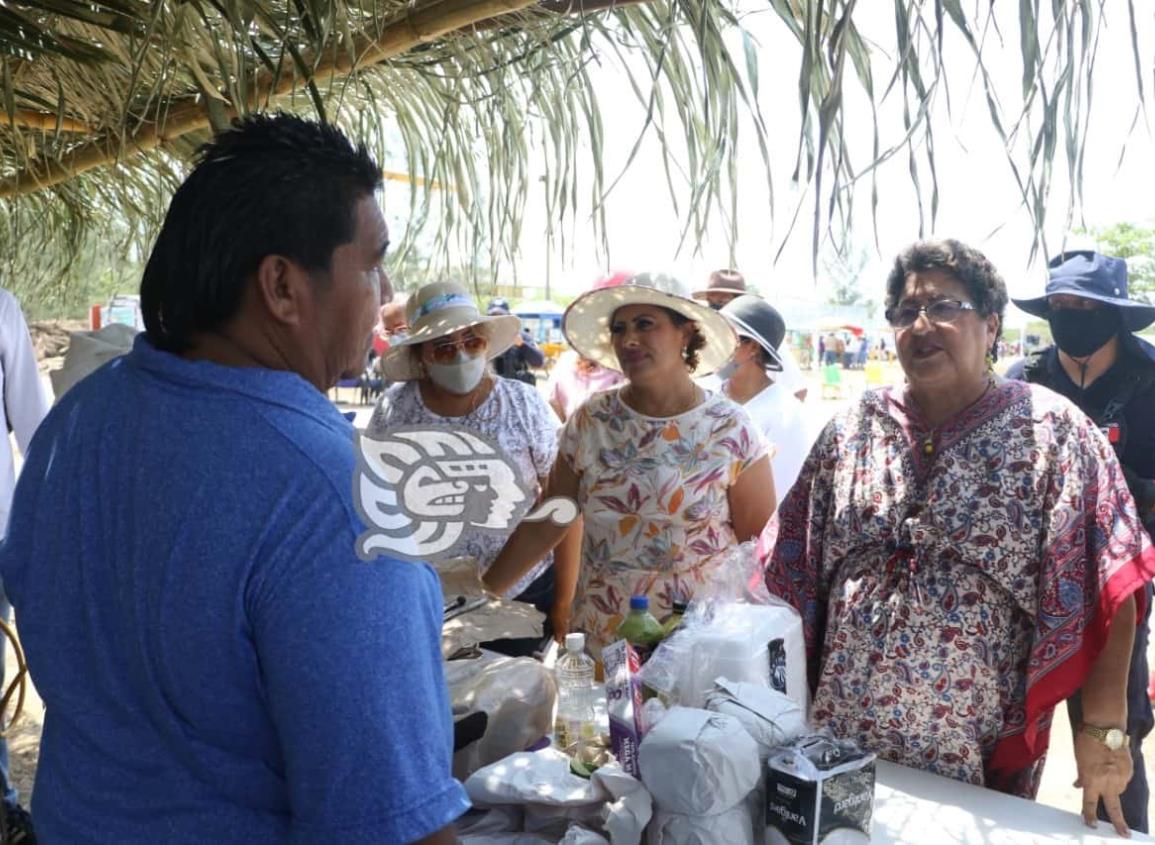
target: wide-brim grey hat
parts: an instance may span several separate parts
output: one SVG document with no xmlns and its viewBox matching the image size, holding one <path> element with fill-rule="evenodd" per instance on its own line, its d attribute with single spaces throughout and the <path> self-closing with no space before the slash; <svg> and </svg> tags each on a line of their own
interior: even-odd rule
<svg viewBox="0 0 1155 845">
<path fill-rule="evenodd" d="M 773 369 L 782 370 L 782 361 L 777 351 L 785 336 L 786 329 L 784 320 L 778 311 L 760 297 L 749 295 L 742 295 L 726 304 L 719 312 L 733 325 L 739 337 L 749 337 L 765 349 L 773 362 Z"/>
<path fill-rule="evenodd" d="M 694 375 L 707 375 L 722 366 L 732 354 L 737 343 L 737 336 L 731 325 L 719 312 L 697 302 L 685 295 L 681 283 L 669 276 L 643 273 L 634 276 L 625 284 L 589 291 L 576 299 L 566 310 L 563 319 L 563 332 L 567 340 L 580 355 L 610 370 L 621 372 L 621 366 L 613 349 L 610 328 L 612 315 L 622 307 L 633 305 L 650 305 L 667 308 L 694 322 L 707 343 L 698 353 L 699 363 Z"/>
</svg>

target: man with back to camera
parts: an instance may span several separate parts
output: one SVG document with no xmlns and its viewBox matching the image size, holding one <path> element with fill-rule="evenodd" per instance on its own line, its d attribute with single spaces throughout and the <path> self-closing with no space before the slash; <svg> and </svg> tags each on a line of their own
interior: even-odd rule
<svg viewBox="0 0 1155 845">
<path fill-rule="evenodd" d="M 452 822 L 469 804 L 451 773 L 451 723 L 439 647 L 443 600 L 431 568 L 386 558 L 360 561 L 354 545 L 362 529 L 353 500 L 353 430 L 324 394 L 340 377 L 361 371 L 380 300 L 392 295 L 382 264 L 389 236 L 376 196 L 382 180 L 376 162 L 332 127 L 280 114 L 249 117 L 201 149 L 196 166 L 174 196 L 143 276 L 140 295 L 146 328 L 131 350 L 72 388 L 44 421 L 33 442 L 13 507 L 12 531 L 0 554 L 0 571 L 19 615 L 29 665 L 47 707 L 33 805 L 39 835 L 48 842 L 91 843 L 453 842 Z"/>
<path fill-rule="evenodd" d="M 1007 376 L 1039 384 L 1066 396 L 1097 423 L 1115 449 L 1145 528 L 1155 535 L 1155 348 L 1131 334 L 1155 322 L 1155 307 L 1128 299 L 1126 261 L 1090 251 L 1073 251 L 1051 260 L 1044 297 L 1013 301 L 1022 311 L 1047 320 L 1055 343 L 1010 366 Z M 1130 745 L 1133 770 L 1131 779 L 1120 800 L 1128 827 L 1147 833 L 1149 789 L 1141 742 L 1153 727 L 1152 706 L 1147 693 L 1149 670 L 1147 663 L 1151 588 L 1148 584 L 1147 616 L 1139 623 L 1135 635 L 1127 691 L 1127 713 L 1112 725 L 1082 725 L 1081 697 L 1077 695 L 1068 702 L 1068 713 L 1077 741 L 1090 745 L 1116 741 L 1119 736 Z M 1097 817 L 1109 820 L 1101 801 Z"/>
</svg>

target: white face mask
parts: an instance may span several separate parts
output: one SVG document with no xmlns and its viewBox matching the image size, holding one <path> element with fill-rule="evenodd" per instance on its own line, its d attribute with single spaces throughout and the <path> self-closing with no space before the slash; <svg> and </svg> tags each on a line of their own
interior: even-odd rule
<svg viewBox="0 0 1155 845">
<path fill-rule="evenodd" d="M 462 395 L 468 394 L 478 386 L 484 374 L 486 359 L 483 354 L 471 358 L 459 349 L 455 363 L 447 364 L 427 363 L 426 367 L 431 380 L 443 389 L 453 394 Z"/>
<path fill-rule="evenodd" d="M 716 376 L 722 381 L 729 381 L 737 371 L 741 365 L 732 358 L 716 371 Z"/>
</svg>

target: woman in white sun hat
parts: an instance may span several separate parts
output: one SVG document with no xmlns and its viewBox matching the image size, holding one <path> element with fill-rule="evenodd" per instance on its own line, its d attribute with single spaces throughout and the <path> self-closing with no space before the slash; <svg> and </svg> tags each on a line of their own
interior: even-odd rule
<svg viewBox="0 0 1155 845">
<path fill-rule="evenodd" d="M 450 426 L 478 433 L 498 443 L 524 478 L 536 480 L 540 489 L 556 458 L 558 419 L 535 388 L 515 380 L 498 378 L 488 364 L 512 345 L 520 330 L 520 320 L 512 315 L 484 316 L 466 289 L 454 283 L 445 282 L 426 285 L 409 298 L 407 308 L 408 338 L 387 350 L 381 363 L 386 379 L 398 382 L 383 395 L 366 430 L 370 436 L 380 436 L 400 426 Z M 554 552 L 542 551 L 501 593 L 534 605 L 564 630 L 576 582 L 579 560 L 580 524 Z M 492 563 L 507 536 L 488 532 L 467 535 L 457 552 L 477 558 L 484 569 Z M 531 644 L 513 640 L 514 651 L 532 653 Z M 509 654 L 510 647 L 498 646 Z"/>
<path fill-rule="evenodd" d="M 565 496 L 577 500 L 584 520 L 582 563 L 571 628 L 587 632 L 594 656 L 612 639 L 633 595 L 648 595 L 655 616 L 667 612 L 675 601 L 688 601 L 736 543 L 756 538 L 774 510 L 773 481 L 764 441 L 746 413 L 724 396 L 706 391 L 694 383 L 692 373 L 711 372 L 729 358 L 736 344 L 736 334 L 724 317 L 684 295 L 676 280 L 644 273 L 619 286 L 589 291 L 567 308 L 562 330 L 579 354 L 626 376 L 625 385 L 592 396 L 565 424 L 546 496 Z M 521 524 L 484 578 L 495 591 L 506 590 L 537 558 L 561 539 L 564 530 L 547 522 Z"/>
</svg>

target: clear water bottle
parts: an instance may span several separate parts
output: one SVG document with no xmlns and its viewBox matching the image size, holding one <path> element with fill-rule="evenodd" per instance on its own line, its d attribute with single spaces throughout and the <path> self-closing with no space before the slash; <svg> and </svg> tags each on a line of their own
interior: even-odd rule
<svg viewBox="0 0 1155 845">
<path fill-rule="evenodd" d="M 558 690 L 558 705 L 555 723 L 555 742 L 559 748 L 565 749 L 581 740 L 593 738 L 596 733 L 594 700 L 595 694 L 595 662 L 585 651 L 585 635 L 581 633 L 568 633 L 565 640 L 565 652 L 557 661 L 555 668 L 555 677 Z"/>
</svg>

